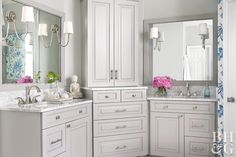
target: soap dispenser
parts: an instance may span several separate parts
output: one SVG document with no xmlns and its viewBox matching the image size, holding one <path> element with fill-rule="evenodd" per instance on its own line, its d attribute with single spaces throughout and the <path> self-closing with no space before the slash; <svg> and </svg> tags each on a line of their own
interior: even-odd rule
<svg viewBox="0 0 236 157">
<path fill-rule="evenodd" d="M 208 82 L 207 82 L 205 87 L 204 90 L 204 97 L 206 98 L 210 98 L 211 94 L 210 93 L 210 88 Z"/>
</svg>

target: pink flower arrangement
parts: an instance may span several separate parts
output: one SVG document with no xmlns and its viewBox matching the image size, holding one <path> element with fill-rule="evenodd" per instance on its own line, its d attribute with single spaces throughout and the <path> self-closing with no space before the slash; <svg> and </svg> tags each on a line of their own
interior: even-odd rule
<svg viewBox="0 0 236 157">
<path fill-rule="evenodd" d="M 156 94 L 158 95 L 165 96 L 167 95 L 167 89 L 172 89 L 173 85 L 173 79 L 167 76 L 156 76 L 158 77 L 154 77 L 152 84 L 153 88 L 157 88 L 158 90 Z"/>
<path fill-rule="evenodd" d="M 33 78 L 32 80 L 31 76 L 25 76 L 20 79 L 18 80 L 17 81 L 18 84 L 29 83 L 33 83 Z"/>
<path fill-rule="evenodd" d="M 171 77 L 165 76 L 156 76 L 158 77 L 154 77 L 153 82 L 153 87 L 156 88 L 162 88 L 171 89 L 173 86 L 173 79 L 169 78 Z"/>
</svg>

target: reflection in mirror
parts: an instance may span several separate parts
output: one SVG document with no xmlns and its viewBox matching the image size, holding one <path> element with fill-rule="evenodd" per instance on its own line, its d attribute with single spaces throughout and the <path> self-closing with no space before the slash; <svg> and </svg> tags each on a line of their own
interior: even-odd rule
<svg viewBox="0 0 236 157">
<path fill-rule="evenodd" d="M 53 42 L 51 47 L 44 49 L 43 42 L 38 35 L 38 29 L 39 23 L 44 23 L 50 26 L 56 24 L 61 28 L 61 17 L 54 15 L 38 9 L 37 8 L 27 7 L 23 4 L 14 1 L 8 0 L 3 0 L 2 7 L 2 14 L 3 18 L 2 25 L 2 68 L 3 84 L 10 83 L 29 83 L 33 82 L 34 74 L 41 74 L 36 78 L 42 78 L 36 82 L 46 82 L 46 76 L 48 72 L 53 72 L 60 75 L 60 62 L 61 48 L 57 42 Z M 51 28 L 49 26 L 48 31 L 49 32 Z"/>
<path fill-rule="evenodd" d="M 158 76 L 169 76 L 174 79 L 178 81 L 206 81 L 213 80 L 213 19 L 208 20 L 188 21 L 180 22 L 164 23 L 154 24 L 151 30 L 150 38 L 153 40 L 153 77 Z"/>
</svg>

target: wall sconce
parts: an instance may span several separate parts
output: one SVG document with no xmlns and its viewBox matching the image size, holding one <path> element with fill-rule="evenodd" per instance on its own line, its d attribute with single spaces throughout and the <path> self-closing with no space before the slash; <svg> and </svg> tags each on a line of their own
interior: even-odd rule
<svg viewBox="0 0 236 157">
<path fill-rule="evenodd" d="M 67 38 L 66 42 L 63 46 L 61 39 L 60 38 L 60 29 L 58 25 L 56 24 L 52 25 L 51 28 L 51 34 L 50 41 L 48 45 L 45 44 L 45 37 L 49 36 L 48 35 L 48 28 L 47 24 L 39 24 L 38 36 L 41 37 L 42 37 L 42 39 L 44 43 L 44 47 L 46 48 L 50 48 L 52 44 L 54 35 L 55 33 L 57 37 L 57 41 L 60 46 L 64 47 L 68 46 L 70 39 L 70 35 L 72 35 L 74 33 L 73 28 L 73 23 L 70 21 L 65 21 L 64 24 L 63 34 L 68 37 Z"/>
<path fill-rule="evenodd" d="M 17 31 L 16 24 L 16 19 L 17 17 L 15 12 L 13 11 L 8 11 L 6 15 L 7 28 L 6 32 L 6 36 L 2 38 L 3 42 L 4 40 L 6 44 L 10 46 L 13 46 L 13 43 L 12 43 L 7 39 L 9 35 L 10 23 L 12 23 L 14 28 L 14 32 L 17 38 L 21 40 L 25 40 L 26 37 L 29 32 L 28 31 L 28 25 L 29 23 L 33 23 L 34 21 L 34 11 L 33 7 L 25 6 L 24 7 L 23 5 L 22 10 L 21 22 L 26 23 L 26 33 L 23 34 L 25 34 L 22 39 Z M 3 24 L 4 26 L 5 24 L 4 18 L 2 22 Z"/>
<path fill-rule="evenodd" d="M 199 25 L 199 35 L 201 36 L 202 42 L 202 48 L 205 49 L 206 47 L 206 39 L 209 39 L 209 29 L 207 25 L 207 23 L 202 23 L 200 24 Z"/>
<path fill-rule="evenodd" d="M 164 32 L 159 32 L 159 31 L 158 27 L 152 27 L 151 29 L 150 36 L 150 40 L 151 38 L 154 42 L 155 39 L 155 44 L 154 49 L 155 51 L 158 47 L 158 51 L 161 51 L 161 43 L 165 41 Z"/>
</svg>

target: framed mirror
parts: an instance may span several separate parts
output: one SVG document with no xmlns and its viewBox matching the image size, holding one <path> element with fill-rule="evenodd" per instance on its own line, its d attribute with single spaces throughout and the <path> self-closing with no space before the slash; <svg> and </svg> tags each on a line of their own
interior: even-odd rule
<svg viewBox="0 0 236 157">
<path fill-rule="evenodd" d="M 60 81 L 64 81 L 64 71 L 63 67 L 64 61 L 64 48 L 59 45 L 57 41 L 59 39 L 61 39 L 62 21 L 64 21 L 64 13 L 55 10 L 47 7 L 35 2 L 24 0 L 14 1 L 16 0 L 2 0 L 1 20 L 2 28 L 1 35 L 2 33 L 2 44 L 1 55 L 2 61 L 1 70 L 2 74 L 1 83 L 4 85 L 12 84 L 33 83 L 47 83 L 47 75 L 50 71 L 60 76 Z M 57 26 L 58 32 L 58 38 L 51 33 L 54 27 L 52 26 Z M 22 79 L 27 80 L 27 78 L 31 78 L 26 82 L 22 82 Z M 45 25 L 44 30 L 42 30 L 42 25 Z M 43 33 L 44 36 L 38 36 Z"/>
<path fill-rule="evenodd" d="M 175 85 L 182 85 L 189 81 L 191 84 L 200 85 L 205 85 L 206 82 L 208 82 L 212 85 L 216 85 L 217 75 L 217 39 L 216 35 L 217 27 L 217 23 L 216 18 L 212 15 L 200 15 L 193 17 L 181 17 L 166 19 L 158 19 L 146 20 L 144 23 L 145 27 L 144 50 L 144 81 L 145 85 L 150 85 L 153 77 L 158 76 L 168 76 L 175 80 Z"/>
</svg>

